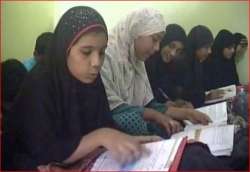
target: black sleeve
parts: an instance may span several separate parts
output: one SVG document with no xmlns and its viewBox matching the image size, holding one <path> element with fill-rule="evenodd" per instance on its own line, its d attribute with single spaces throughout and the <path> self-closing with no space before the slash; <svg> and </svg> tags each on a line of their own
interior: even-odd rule
<svg viewBox="0 0 250 172">
<path fill-rule="evenodd" d="M 36 169 L 37 166 L 43 164 L 47 164 L 50 162 L 61 162 L 70 156 L 74 151 L 77 147 L 80 141 L 81 137 L 79 134 L 74 135 L 70 135 L 65 132 L 66 126 L 63 126 L 62 117 L 55 108 L 57 105 L 53 103 L 53 91 L 49 91 L 46 86 L 46 81 L 42 81 L 40 82 L 32 79 L 26 83 L 22 89 L 14 107 L 14 115 L 16 118 L 14 119 L 17 130 L 17 136 L 20 143 L 21 151 L 20 149 L 21 154 L 25 154 L 26 159 L 19 160 L 27 163 L 26 166 L 22 168 L 32 168 Z M 29 160 L 33 161 L 27 162 Z"/>
</svg>

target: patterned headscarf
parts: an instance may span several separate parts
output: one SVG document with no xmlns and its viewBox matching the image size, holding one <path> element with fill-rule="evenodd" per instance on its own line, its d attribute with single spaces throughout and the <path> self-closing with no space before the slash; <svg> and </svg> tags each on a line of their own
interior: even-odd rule
<svg viewBox="0 0 250 172">
<path fill-rule="evenodd" d="M 74 152 L 83 136 L 98 128 L 104 127 L 108 127 L 112 124 L 108 102 L 104 86 L 99 75 L 94 82 L 89 84 L 83 83 L 73 76 L 68 68 L 67 63 L 68 54 L 71 48 L 82 35 L 92 31 L 101 30 L 107 35 L 107 30 L 103 19 L 97 11 L 89 7 L 80 6 L 69 9 L 61 18 L 54 32 L 54 39 L 49 53 L 43 64 L 39 64 L 35 66 L 26 79 L 14 108 L 16 125 L 15 127 L 19 133 L 17 135 L 21 141 L 19 145 L 22 151 L 27 152 L 20 152 L 22 156 L 17 155 L 17 162 L 18 169 L 35 169 L 38 165 L 45 164 L 52 162 L 61 162 Z"/>
<path fill-rule="evenodd" d="M 165 24 L 162 16 L 157 10 L 147 8 L 134 11 L 128 15 L 115 26 L 111 32 L 109 36 L 109 40 L 107 49 L 104 64 L 101 71 L 102 77 L 108 97 L 110 108 L 113 109 L 118 106 L 124 103 L 132 105 L 137 105 L 141 106 L 146 104 L 150 102 L 153 98 L 152 91 L 148 79 L 144 64 L 144 62 L 137 60 L 139 59 L 135 56 L 134 41 L 140 36 L 148 36 L 160 32 L 164 32 L 165 28 Z"/>
</svg>

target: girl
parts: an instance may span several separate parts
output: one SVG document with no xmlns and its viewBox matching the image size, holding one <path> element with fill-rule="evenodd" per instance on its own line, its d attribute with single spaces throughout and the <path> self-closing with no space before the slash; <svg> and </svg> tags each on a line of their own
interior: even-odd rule
<svg viewBox="0 0 250 172">
<path fill-rule="evenodd" d="M 21 92 L 14 107 L 15 118 L 13 119 L 17 134 L 17 144 L 19 148 L 14 157 L 15 164 L 13 169 L 34 170 L 40 165 L 45 165 L 51 163 L 71 164 L 79 160 L 100 147 L 104 147 L 112 152 L 113 157 L 122 163 L 125 163 L 133 161 L 140 157 L 144 150 L 140 143 L 146 141 L 150 141 L 159 140 L 159 137 L 136 137 L 128 135 L 111 128 L 113 126 L 110 117 L 108 104 L 104 87 L 99 74 L 103 61 L 108 38 L 106 25 L 100 14 L 92 8 L 79 6 L 70 9 L 63 15 L 55 29 L 55 35 L 49 56 L 46 60 L 44 64 L 39 64 L 33 69 L 24 82 Z"/>
</svg>

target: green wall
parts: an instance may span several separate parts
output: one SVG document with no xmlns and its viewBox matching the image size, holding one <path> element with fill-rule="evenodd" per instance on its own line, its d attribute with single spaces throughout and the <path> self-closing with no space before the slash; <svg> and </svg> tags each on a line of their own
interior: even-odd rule
<svg viewBox="0 0 250 172">
<path fill-rule="evenodd" d="M 4 59 L 14 57 L 22 59 L 32 55 L 33 48 L 35 39 L 41 32 L 53 30 L 59 19 L 64 12 L 72 6 L 81 5 L 91 6 L 100 12 L 103 16 L 109 29 L 113 27 L 118 20 L 132 10 L 137 8 L 146 7 L 152 7 L 160 10 L 164 16 L 167 24 L 172 23 L 176 23 L 182 25 L 188 33 L 192 27 L 198 24 L 208 25 L 215 37 L 220 29 L 228 29 L 233 32 L 240 32 L 248 35 L 248 2 L 237 1 L 233 2 L 221 1 L 222 2 L 208 1 L 204 2 L 200 1 L 149 1 L 144 2 L 140 1 L 104 1 L 83 1 L 65 2 L 61 1 L 55 2 L 32 2 L 5 2 L 2 8 L 4 27 L 1 29 L 4 41 L 2 45 L 3 50 L 2 54 Z M 248 50 L 245 56 L 237 63 L 237 67 L 240 77 L 241 83 L 247 83 L 249 80 L 249 66 Z"/>
<path fill-rule="evenodd" d="M 52 31 L 53 29 L 54 6 L 54 2 L 12 2 L 1 2 L 1 29 L 2 35 L 1 40 L 2 44 L 1 57 L 2 59 L 13 58 L 17 58 L 21 60 L 25 58 L 31 57 L 33 54 L 33 50 L 37 36 L 41 33 L 47 31 Z"/>
</svg>

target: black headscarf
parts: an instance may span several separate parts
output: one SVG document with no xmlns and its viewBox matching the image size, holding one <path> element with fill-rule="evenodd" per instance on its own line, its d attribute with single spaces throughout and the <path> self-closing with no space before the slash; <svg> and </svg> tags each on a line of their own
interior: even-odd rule
<svg viewBox="0 0 250 172">
<path fill-rule="evenodd" d="M 247 37 L 244 35 L 240 33 L 234 33 L 234 40 L 235 46 L 236 48 L 238 44 L 239 45 L 243 40 L 243 43 L 246 47 L 248 44 Z"/>
<path fill-rule="evenodd" d="M 184 29 L 180 26 L 176 24 L 170 24 L 168 25 L 167 25 L 165 34 L 160 44 L 160 50 L 157 52 L 145 62 L 147 72 L 154 96 L 159 102 L 166 102 L 167 99 L 164 97 L 162 92 L 163 91 L 164 92 L 168 95 L 170 99 L 176 99 L 181 97 L 180 88 L 183 85 L 181 84 L 183 80 L 180 79 L 180 75 L 183 75 L 182 70 L 178 70 L 178 69 L 182 69 L 182 65 L 180 65 L 180 61 L 174 60 L 169 63 L 165 63 L 162 58 L 161 53 L 160 53 L 162 49 L 173 41 L 179 41 L 185 46 L 187 36 L 186 35 Z M 161 92 L 159 89 L 163 90 L 162 91 Z"/>
<path fill-rule="evenodd" d="M 210 73 L 213 73 L 213 79 L 211 79 L 211 88 L 219 88 L 225 86 L 227 86 L 233 84 L 239 85 L 238 75 L 236 70 L 236 66 L 235 66 L 233 57 L 230 59 L 225 58 L 223 54 L 223 49 L 230 47 L 234 47 L 235 43 L 234 37 L 232 33 L 229 31 L 224 29 L 220 31 L 219 32 L 216 37 L 214 43 L 212 47 L 212 52 L 210 66 Z"/>
<path fill-rule="evenodd" d="M 186 62 L 189 66 L 188 67 L 187 77 L 185 78 L 188 78 L 186 85 L 186 99 L 192 102 L 195 107 L 198 107 L 203 105 L 205 100 L 205 90 L 206 90 L 205 86 L 206 80 L 207 78 L 204 77 L 203 68 L 203 64 L 199 62 L 199 61 L 196 57 L 195 52 L 199 49 L 208 45 L 211 45 L 213 41 L 213 36 L 211 32 L 207 27 L 202 25 L 198 25 L 191 29 L 191 30 L 188 35 L 187 42 L 187 47 Z"/>
<path fill-rule="evenodd" d="M 167 26 L 165 30 L 165 34 L 162 40 L 161 39 L 160 48 L 161 49 L 173 41 L 180 41 L 184 46 L 185 47 L 187 37 L 185 32 L 183 28 L 180 25 L 176 24 L 171 24 L 167 25 Z"/>
<path fill-rule="evenodd" d="M 213 40 L 213 36 L 211 32 L 207 27 L 202 25 L 198 25 L 191 29 L 191 30 L 188 35 L 187 42 L 187 57 L 191 59 L 190 60 L 192 63 L 195 59 L 195 51 L 199 49 L 200 48 L 204 47 L 204 46 L 212 44 Z"/>
<path fill-rule="evenodd" d="M 70 156 L 77 147 L 82 137 L 92 131 L 98 128 L 111 125 L 111 117 L 104 87 L 99 74 L 94 83 L 88 84 L 84 84 L 72 76 L 67 66 L 66 60 L 71 47 L 83 34 L 94 29 L 102 29 L 107 35 L 107 29 L 104 21 L 100 14 L 92 8 L 80 6 L 69 9 L 61 18 L 55 30 L 53 43 L 49 55 L 44 64 L 40 64 L 35 67 L 25 81 L 19 97 L 15 105 L 14 113 L 17 118 L 16 122 L 16 126 L 18 130 L 18 143 L 21 147 L 16 157 L 16 165 L 18 169 L 35 169 L 39 165 L 51 162 L 61 162 Z"/>
<path fill-rule="evenodd" d="M 27 71 L 23 64 L 19 61 L 15 59 L 9 59 L 3 62 L 2 63 L 2 82 L 3 86 L 2 88 L 3 92 L 3 96 L 2 100 L 5 102 L 13 102 L 15 98 L 18 93 L 20 87 L 27 73 Z"/>
</svg>

